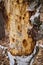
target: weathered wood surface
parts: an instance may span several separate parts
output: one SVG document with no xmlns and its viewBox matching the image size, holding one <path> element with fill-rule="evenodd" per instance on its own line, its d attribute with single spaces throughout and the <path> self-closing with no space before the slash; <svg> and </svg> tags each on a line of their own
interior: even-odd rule
<svg viewBox="0 0 43 65">
<path fill-rule="evenodd" d="M 43 65 L 43 48 L 39 48 L 39 51 L 35 58 L 35 60 L 33 64 L 34 65 Z M 9 59 L 5 56 L 7 56 L 7 54 L 3 54 L 2 51 L 4 50 L 0 49 L 0 65 L 11 65 L 9 63 Z M 8 47 L 8 40 L 5 39 L 6 41 L 7 42 L 3 41 L 4 42 L 0 41 L 0 45 L 3 45 Z M 42 17 L 41 20 L 43 20 L 43 13 L 41 13 L 40 16 Z M 2 28 L 4 28 L 3 26 Z M 3 31 L 3 30 L 2 29 L 2 31 Z"/>
</svg>

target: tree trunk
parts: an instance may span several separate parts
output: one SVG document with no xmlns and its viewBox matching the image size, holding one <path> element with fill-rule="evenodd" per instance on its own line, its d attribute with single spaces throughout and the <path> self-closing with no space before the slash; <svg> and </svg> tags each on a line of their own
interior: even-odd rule
<svg viewBox="0 0 43 65">
<path fill-rule="evenodd" d="M 9 25 L 7 25 L 9 33 L 9 38 L 10 42 L 11 52 L 13 55 L 26 55 L 31 54 L 34 48 L 34 42 L 32 38 L 33 37 L 31 37 L 27 34 L 28 28 L 29 28 L 33 27 L 30 25 L 30 20 L 29 22 L 30 15 L 29 11 L 27 11 L 28 6 L 29 8 L 29 4 L 28 0 L 27 2 L 23 0 L 4 0 L 4 2 L 6 13 L 8 17 L 8 23 L 7 24 Z"/>
</svg>

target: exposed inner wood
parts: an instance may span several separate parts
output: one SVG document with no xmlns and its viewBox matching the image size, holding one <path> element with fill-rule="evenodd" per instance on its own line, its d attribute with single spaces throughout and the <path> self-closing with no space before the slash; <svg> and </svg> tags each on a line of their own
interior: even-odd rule
<svg viewBox="0 0 43 65">
<path fill-rule="evenodd" d="M 33 40 L 32 37 L 29 37 L 29 35 L 27 34 L 28 28 L 32 25 L 29 23 L 30 21 L 29 21 L 29 18 L 30 18 L 30 12 L 25 10 L 26 10 L 29 6 L 28 2 L 24 2 L 24 0 L 5 0 L 4 6 L 5 5 L 5 9 L 8 17 L 8 23 L 7 24 L 8 24 L 7 27 L 8 29 L 7 29 L 9 32 L 10 47 L 11 48 L 10 51 L 13 55 L 28 55 L 28 54 L 31 54 L 34 48 L 34 41 Z M 23 2 L 24 2 L 24 3 Z"/>
</svg>

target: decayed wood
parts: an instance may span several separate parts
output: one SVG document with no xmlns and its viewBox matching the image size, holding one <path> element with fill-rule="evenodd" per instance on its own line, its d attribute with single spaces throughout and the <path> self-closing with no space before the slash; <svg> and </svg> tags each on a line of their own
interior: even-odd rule
<svg viewBox="0 0 43 65">
<path fill-rule="evenodd" d="M 27 34 L 28 28 L 32 28 L 32 27 L 29 22 L 30 14 L 30 12 L 26 10 L 29 6 L 29 3 L 24 1 L 25 0 L 4 0 L 4 4 L 6 13 L 8 17 L 8 24 L 7 22 L 8 26 L 7 24 L 8 29 L 7 29 L 9 32 L 10 48 L 11 48 L 10 52 L 14 55 L 26 55 L 31 54 L 34 48 L 34 42 L 31 36 Z"/>
</svg>

